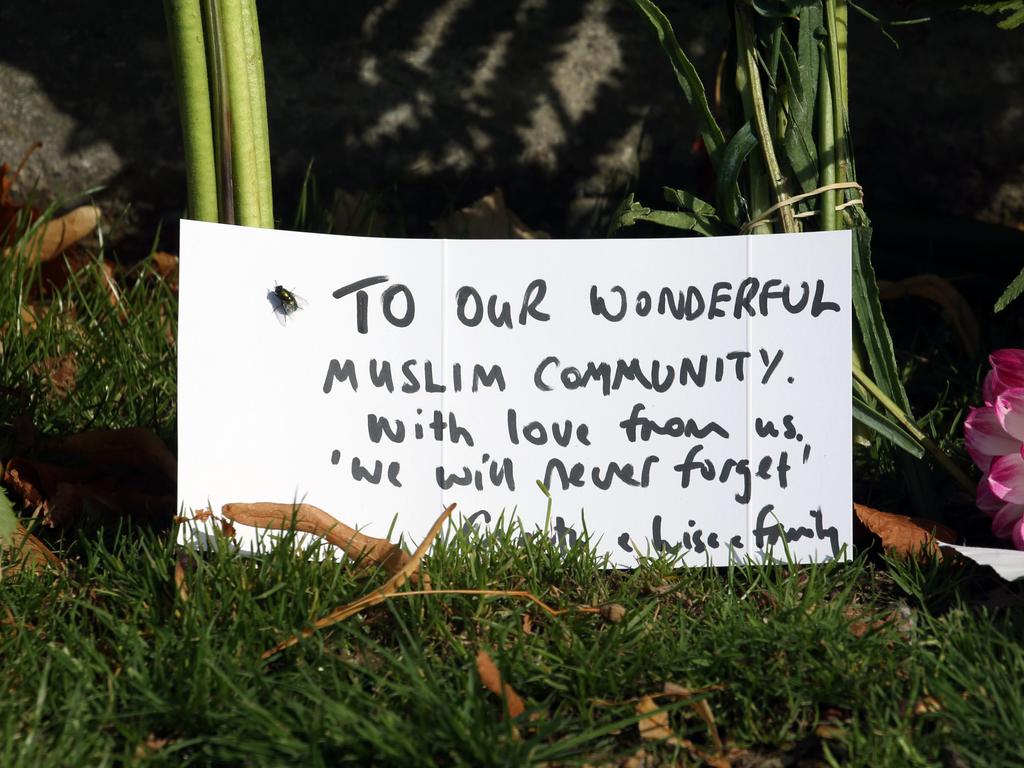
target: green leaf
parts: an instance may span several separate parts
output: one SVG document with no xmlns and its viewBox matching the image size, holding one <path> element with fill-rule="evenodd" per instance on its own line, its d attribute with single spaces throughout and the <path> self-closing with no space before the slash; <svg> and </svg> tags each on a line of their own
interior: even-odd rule
<svg viewBox="0 0 1024 768">
<path fill-rule="evenodd" d="M 693 65 L 680 46 L 671 24 L 663 12 L 650 0 L 632 0 L 634 5 L 644 14 L 656 32 L 659 42 L 669 59 L 688 104 L 697 118 L 701 135 L 713 164 L 717 169 L 721 149 L 725 144 L 724 135 L 710 109 L 703 84 Z"/>
<path fill-rule="evenodd" d="M 882 392 L 892 400 L 908 417 L 912 418 L 909 402 L 898 371 L 891 338 L 882 312 L 875 275 L 871 261 L 870 247 L 871 229 L 866 223 L 853 227 L 853 275 L 852 298 L 855 313 L 867 353 L 874 381 Z"/>
<path fill-rule="evenodd" d="M 17 529 L 18 520 L 11 502 L 7 496 L 3 488 L 0 488 L 0 547 L 12 545 L 14 535 Z"/>
<path fill-rule="evenodd" d="M 999 0 L 995 2 L 978 3 L 970 4 L 965 8 L 987 14 L 1005 14 L 1006 18 L 999 21 L 996 26 L 1007 30 L 1014 29 L 1024 24 L 1024 0 Z"/>
<path fill-rule="evenodd" d="M 815 92 L 811 92 L 811 99 L 804 102 L 790 82 L 783 85 L 783 104 L 788 120 L 783 138 L 783 148 L 799 184 L 804 192 L 811 192 L 818 187 L 818 154 L 812 132 Z M 784 57 L 783 67 L 788 79 L 789 73 L 789 66 Z"/>
<path fill-rule="evenodd" d="M 995 312 L 999 312 L 1006 308 L 1009 304 L 1019 297 L 1024 290 L 1024 270 L 1022 270 L 1007 287 L 997 301 L 994 308 Z"/>
<path fill-rule="evenodd" d="M 808 89 L 813 90 L 817 88 L 819 59 L 818 48 L 819 39 L 825 34 L 823 12 L 820 3 L 812 2 L 804 6 L 800 13 L 797 37 L 797 67 L 800 77 L 800 82 L 803 87 L 801 97 L 805 96 Z M 809 101 L 809 107 L 813 113 L 813 100 Z M 808 103 L 805 97 L 803 102 Z"/>
<path fill-rule="evenodd" d="M 663 186 L 663 192 L 666 202 L 672 203 L 682 208 L 693 212 L 696 214 L 712 217 L 716 216 L 716 210 L 714 206 L 707 202 L 686 191 Z"/>
<path fill-rule="evenodd" d="M 867 427 L 875 433 L 892 441 L 895 445 L 919 459 L 924 456 L 924 449 L 913 436 L 908 433 L 903 427 L 871 407 L 855 395 L 853 401 L 853 415 L 856 421 Z"/>
<path fill-rule="evenodd" d="M 722 153 L 722 159 L 716 174 L 716 196 L 724 211 L 726 221 L 733 226 L 738 226 L 740 218 L 740 196 L 737 183 L 743 164 L 750 153 L 759 143 L 751 121 L 747 121 L 732 137 Z"/>
<path fill-rule="evenodd" d="M 633 226 L 637 221 L 643 221 L 677 229 L 694 232 L 707 236 L 713 236 L 722 234 L 717 219 L 688 212 L 654 210 L 634 201 L 631 194 L 620 208 L 617 217 L 617 223 L 619 227 Z"/>
</svg>

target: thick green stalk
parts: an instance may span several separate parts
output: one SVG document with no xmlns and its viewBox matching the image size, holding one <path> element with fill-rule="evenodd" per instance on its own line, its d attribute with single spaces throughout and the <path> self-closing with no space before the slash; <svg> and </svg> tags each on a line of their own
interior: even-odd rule
<svg viewBox="0 0 1024 768">
<path fill-rule="evenodd" d="M 227 80 L 218 0 L 203 0 L 203 15 L 206 32 L 206 42 L 209 84 L 213 117 L 214 148 L 219 218 L 220 223 L 235 224 L 231 127 L 231 114 L 228 104 L 229 85 Z"/>
<path fill-rule="evenodd" d="M 214 142 L 210 108 L 210 96 L 207 80 L 207 66 L 202 19 L 199 0 L 165 0 L 164 4 L 182 125 L 189 217 L 193 219 L 214 222 L 218 220 L 217 190 L 214 160 Z"/>
<path fill-rule="evenodd" d="M 783 203 L 788 197 L 785 191 L 785 180 L 775 152 L 761 85 L 760 75 L 757 63 L 756 44 L 750 10 L 744 5 L 737 5 L 736 14 L 739 46 L 738 57 L 745 59 L 746 85 L 749 92 L 744 97 L 745 105 L 749 104 L 757 130 L 767 172 L 775 203 Z M 786 205 L 779 209 L 783 232 L 794 233 L 798 231 L 792 206 Z M 754 208 L 753 215 L 759 215 L 763 209 Z"/>
<path fill-rule="evenodd" d="M 230 125 L 235 211 L 238 225 L 261 227 L 265 220 L 260 192 L 260 177 L 255 138 L 257 131 L 253 114 L 249 84 L 249 64 L 246 53 L 242 0 L 214 0 L 219 12 L 219 30 L 223 51 L 228 88 L 227 102 L 230 113 Z"/>
<path fill-rule="evenodd" d="M 242 0 L 243 29 L 246 56 L 250 106 L 254 129 L 253 142 L 256 155 L 257 179 L 259 191 L 261 218 L 260 226 L 273 229 L 274 223 L 273 212 L 269 138 L 264 71 L 258 19 L 255 0 Z"/>
<path fill-rule="evenodd" d="M 831 84 L 825 60 L 824 45 L 818 44 L 822 61 L 819 67 L 819 77 L 817 101 L 818 109 L 818 130 L 819 186 L 825 186 L 835 183 L 837 176 L 837 159 Z M 836 230 L 836 190 L 832 189 L 822 193 L 820 203 L 820 224 L 822 231 Z"/>
<path fill-rule="evenodd" d="M 835 180 L 840 182 L 853 180 L 849 165 L 849 152 L 847 131 L 848 119 L 848 95 L 846 75 L 846 54 L 847 42 L 846 5 L 843 0 L 825 0 L 824 4 L 830 53 L 829 57 L 830 79 L 834 85 L 833 114 L 838 172 Z M 837 5 L 842 5 L 842 15 L 837 10 Z M 842 17 L 842 24 L 838 23 Z"/>
</svg>

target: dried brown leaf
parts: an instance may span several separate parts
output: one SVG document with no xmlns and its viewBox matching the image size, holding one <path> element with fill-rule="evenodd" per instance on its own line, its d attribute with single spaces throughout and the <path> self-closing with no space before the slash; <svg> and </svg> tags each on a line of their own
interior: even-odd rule
<svg viewBox="0 0 1024 768">
<path fill-rule="evenodd" d="M 252 503 L 230 503 L 222 507 L 222 515 L 233 522 L 266 529 L 289 530 L 294 526 L 295 530 L 323 537 L 332 544 L 340 548 L 361 567 L 381 566 L 393 574 L 397 573 L 409 562 L 410 557 L 400 546 L 385 539 L 367 536 L 340 522 L 318 507 L 307 504 L 286 504 L 270 502 Z"/>
<path fill-rule="evenodd" d="M 525 706 L 521 698 L 511 686 L 503 681 L 501 674 L 490 655 L 482 648 L 478 653 L 476 659 L 476 667 L 482 683 L 490 692 L 504 699 L 508 716 L 513 719 L 522 715 L 525 710 Z"/>
<path fill-rule="evenodd" d="M 159 474 L 173 484 L 177 483 L 177 460 L 160 438 L 153 431 L 139 427 L 120 429 L 100 429 L 73 434 L 56 442 L 54 448 L 74 454 L 96 465 L 117 465 L 152 474 Z"/>
<path fill-rule="evenodd" d="M 184 603 L 188 601 L 189 597 L 189 592 L 186 580 L 186 576 L 185 563 L 183 558 L 180 557 L 176 559 L 174 569 L 174 580 L 176 592 L 180 600 Z"/>
<path fill-rule="evenodd" d="M 913 710 L 913 714 L 919 717 L 928 714 L 932 714 L 941 711 L 943 707 L 940 701 L 931 695 L 926 695 L 915 703 Z"/>
<path fill-rule="evenodd" d="M 75 390 L 78 367 L 77 359 L 73 352 L 63 355 L 49 357 L 34 365 L 33 370 L 38 374 L 45 376 L 48 380 L 50 392 L 53 397 L 61 400 L 66 398 Z"/>
<path fill-rule="evenodd" d="M 161 251 L 157 251 L 152 254 L 152 263 L 155 270 L 165 281 L 172 290 L 177 290 L 178 282 L 179 257 L 173 254 Z"/>
<path fill-rule="evenodd" d="M 616 603 L 609 603 L 604 605 L 600 606 L 600 613 L 603 618 L 610 623 L 617 624 L 623 620 L 626 614 L 626 610 L 624 606 Z"/>
<path fill-rule="evenodd" d="M 709 702 L 705 699 L 699 699 L 691 703 L 691 707 L 694 711 L 705 723 L 708 729 L 711 740 L 716 752 L 721 753 L 723 749 L 723 743 L 719 733 L 714 715 Z M 662 695 L 677 698 L 690 698 L 698 694 L 713 690 L 720 690 L 724 687 L 720 685 L 707 686 L 698 690 L 694 690 L 681 686 L 670 681 L 665 681 Z"/>
<path fill-rule="evenodd" d="M 48 546 L 18 523 L 12 536 L 9 545 L 0 550 L 0 575 L 13 575 L 27 569 L 31 569 L 38 573 L 45 568 L 63 570 L 63 564 Z"/>
<path fill-rule="evenodd" d="M 435 228 L 440 236 L 451 238 L 482 239 L 545 239 L 551 236 L 546 232 L 531 230 L 511 211 L 507 208 L 502 190 L 497 187 L 493 192 L 467 207 L 436 223 Z"/>
<path fill-rule="evenodd" d="M 154 736 L 156 734 L 150 733 L 145 740 L 137 745 L 134 755 L 135 758 L 140 759 L 151 757 L 171 743 L 172 739 Z"/>
<path fill-rule="evenodd" d="M 94 205 L 83 205 L 58 218 L 53 219 L 37 229 L 35 233 L 29 237 L 25 245 L 24 255 L 30 259 L 40 262 L 49 261 L 95 230 L 100 220 L 100 210 Z"/>
<path fill-rule="evenodd" d="M 651 740 L 664 741 L 674 746 L 685 746 L 684 742 L 677 737 L 669 726 L 668 712 L 660 710 L 650 695 L 643 695 L 636 704 L 636 714 L 646 715 L 638 721 L 639 736 L 645 740 Z"/>
<path fill-rule="evenodd" d="M 856 517 L 865 528 L 878 539 L 884 549 L 901 556 L 915 556 L 925 553 L 931 554 L 939 552 L 938 542 L 955 543 L 957 539 L 956 533 L 947 527 L 925 519 L 908 517 L 884 512 L 855 503 L 854 508 Z"/>
</svg>

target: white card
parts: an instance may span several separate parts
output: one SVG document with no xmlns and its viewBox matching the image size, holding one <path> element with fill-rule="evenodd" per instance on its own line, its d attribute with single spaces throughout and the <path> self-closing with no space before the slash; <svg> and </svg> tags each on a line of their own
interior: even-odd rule
<svg viewBox="0 0 1024 768">
<path fill-rule="evenodd" d="M 545 527 L 547 502 L 536 481 L 546 484 L 554 502 L 546 534 L 568 547 L 585 532 L 615 566 L 635 565 L 637 555 L 673 552 L 690 566 L 790 555 L 803 562 L 843 557 L 851 536 L 851 246 L 849 232 L 702 239 L 453 241 L 340 237 L 181 221 L 179 329 L 179 506 L 189 510 L 235 502 L 308 502 L 371 535 L 385 536 L 392 524 L 417 541 L 447 503 L 456 502 L 463 518 L 486 529 L 504 514 L 519 516 L 527 532 Z M 239 531 L 242 547 L 251 546 L 253 531 Z"/>
</svg>

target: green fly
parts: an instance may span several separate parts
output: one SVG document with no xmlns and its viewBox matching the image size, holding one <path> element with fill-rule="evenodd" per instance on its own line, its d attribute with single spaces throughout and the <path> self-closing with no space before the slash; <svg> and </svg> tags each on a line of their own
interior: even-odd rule
<svg viewBox="0 0 1024 768">
<path fill-rule="evenodd" d="M 288 317 L 301 309 L 308 307 L 308 302 L 304 299 L 278 283 L 273 290 L 268 292 L 267 296 L 273 307 L 274 313 L 281 325 L 286 325 Z"/>
</svg>

